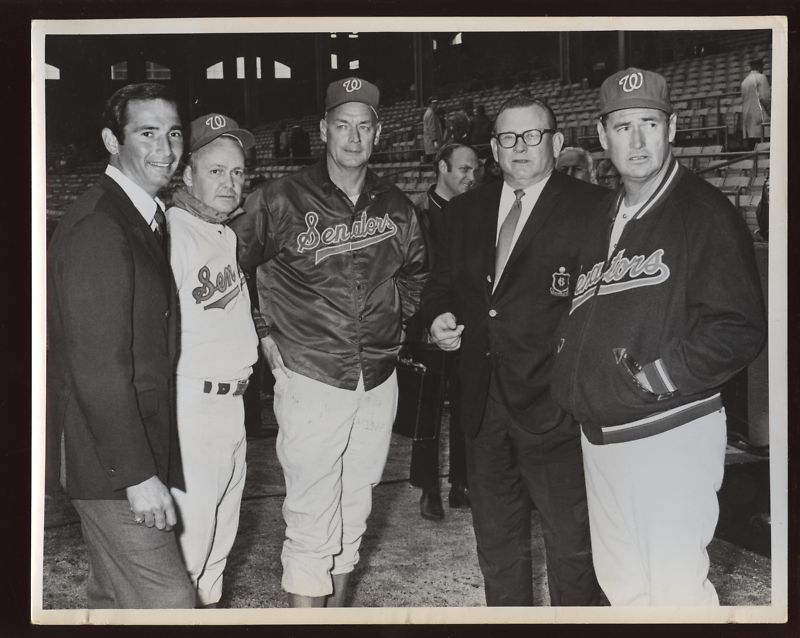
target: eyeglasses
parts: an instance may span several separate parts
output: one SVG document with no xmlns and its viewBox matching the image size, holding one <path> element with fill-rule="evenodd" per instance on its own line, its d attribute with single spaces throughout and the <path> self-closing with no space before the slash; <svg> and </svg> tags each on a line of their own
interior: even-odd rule
<svg viewBox="0 0 800 638">
<path fill-rule="evenodd" d="M 493 135 L 501 147 L 508 149 L 513 148 L 516 144 L 518 139 L 522 138 L 525 144 L 530 147 L 536 146 L 541 143 L 544 134 L 557 132 L 557 129 L 530 129 L 522 133 L 504 132 Z"/>
</svg>

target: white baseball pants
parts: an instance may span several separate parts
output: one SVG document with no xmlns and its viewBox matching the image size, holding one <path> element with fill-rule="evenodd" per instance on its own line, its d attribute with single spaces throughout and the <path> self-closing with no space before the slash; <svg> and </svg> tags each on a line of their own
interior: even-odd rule
<svg viewBox="0 0 800 638">
<path fill-rule="evenodd" d="M 246 439 L 242 396 L 229 394 L 203 393 L 203 380 L 177 376 L 177 421 L 186 491 L 171 489 L 177 507 L 180 525 L 178 540 L 190 578 L 196 589 L 199 605 L 218 603 L 222 592 L 223 572 L 238 529 L 240 508 L 246 473 Z"/>
<path fill-rule="evenodd" d="M 281 557 L 283 567 L 282 588 L 289 593 L 314 597 L 329 595 L 333 592 L 331 575 L 351 572 L 359 559 L 358 551 L 372 504 L 372 488 L 379 483 L 386 462 L 397 405 L 396 373 L 377 387 L 365 392 L 362 377 L 355 391 L 339 389 L 296 373 L 290 377 L 276 369 L 274 412 L 280 427 L 275 448 L 285 476 L 286 496 L 283 506 L 286 534 Z"/>
<path fill-rule="evenodd" d="M 594 446 L 582 434 L 582 443 L 594 565 L 599 583 L 612 605 L 719 605 L 715 588 L 708 579 L 709 563 L 707 548 L 713 537 L 719 514 L 717 494 L 722 482 L 726 447 L 726 426 L 723 409 L 658 435 L 630 442 Z"/>
</svg>

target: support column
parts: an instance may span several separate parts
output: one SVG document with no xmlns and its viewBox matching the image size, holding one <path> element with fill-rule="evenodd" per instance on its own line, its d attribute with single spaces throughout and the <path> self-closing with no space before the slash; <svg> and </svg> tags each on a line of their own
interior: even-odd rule
<svg viewBox="0 0 800 638">
<path fill-rule="evenodd" d="M 243 84 L 244 118 L 243 118 L 245 125 L 252 128 L 259 122 L 259 80 L 256 73 L 256 48 L 253 43 L 252 39 L 248 38 L 245 44 L 245 76 Z"/>
<path fill-rule="evenodd" d="M 572 83 L 572 76 L 570 60 L 570 32 L 559 32 L 559 65 L 560 83 L 563 85 Z"/>
<path fill-rule="evenodd" d="M 416 88 L 416 103 L 418 107 L 424 106 L 429 94 L 429 88 L 427 80 L 425 76 L 425 49 L 426 43 L 430 48 L 431 38 L 429 34 L 414 32 L 412 36 L 414 75 L 414 84 Z"/>
<path fill-rule="evenodd" d="M 329 34 L 322 34 L 318 33 L 314 35 L 313 45 L 314 49 L 315 69 L 314 91 L 315 99 L 315 114 L 322 114 L 324 110 L 324 94 L 329 82 L 330 56 L 329 48 L 327 44 L 330 40 Z"/>
<path fill-rule="evenodd" d="M 617 70 L 621 70 L 627 68 L 627 62 L 626 39 L 625 40 L 626 32 L 624 31 L 617 31 Z"/>
</svg>

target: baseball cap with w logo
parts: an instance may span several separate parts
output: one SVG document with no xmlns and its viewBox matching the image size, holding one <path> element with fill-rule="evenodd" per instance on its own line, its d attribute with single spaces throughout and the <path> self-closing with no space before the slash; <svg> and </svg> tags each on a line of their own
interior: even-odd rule
<svg viewBox="0 0 800 638">
<path fill-rule="evenodd" d="M 189 150 L 192 153 L 223 135 L 235 138 L 246 152 L 255 144 L 255 139 L 252 133 L 239 127 L 235 120 L 219 113 L 210 113 L 194 119 L 190 125 Z"/>
<path fill-rule="evenodd" d="M 631 67 L 607 77 L 601 85 L 599 97 L 600 115 L 605 115 L 613 111 L 631 108 L 652 108 L 661 110 L 668 114 L 672 112 L 669 89 L 666 79 L 656 72 Z"/>
<path fill-rule="evenodd" d="M 327 88 L 325 102 L 325 111 L 327 112 L 342 104 L 349 102 L 359 102 L 368 105 L 377 114 L 377 110 L 379 102 L 379 89 L 373 84 L 367 81 L 357 77 L 348 77 L 331 82 Z"/>
</svg>

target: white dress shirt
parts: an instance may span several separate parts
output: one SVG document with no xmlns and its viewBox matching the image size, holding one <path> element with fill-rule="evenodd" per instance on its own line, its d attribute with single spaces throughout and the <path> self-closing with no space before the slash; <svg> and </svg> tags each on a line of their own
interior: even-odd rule
<svg viewBox="0 0 800 638">
<path fill-rule="evenodd" d="M 533 209 L 549 179 L 550 175 L 536 183 L 524 189 L 525 194 L 520 201 L 521 210 L 519 219 L 517 223 L 508 254 L 511 255 L 521 232 L 528 220 Z M 515 190 L 508 183 L 504 181 L 502 188 L 498 211 L 498 221 L 496 231 L 495 243 L 497 243 L 502 225 L 509 213 L 516 199 Z M 499 280 L 496 276 L 493 289 Z"/>
<path fill-rule="evenodd" d="M 153 198 L 142 189 L 139 185 L 134 182 L 117 168 L 109 164 L 106 169 L 105 174 L 116 182 L 120 186 L 147 223 L 154 232 L 157 227 L 155 220 L 155 212 L 154 203 L 158 205 L 162 211 L 165 209 L 164 203 L 157 197 Z"/>
</svg>

